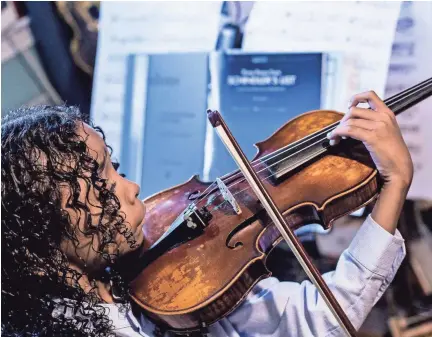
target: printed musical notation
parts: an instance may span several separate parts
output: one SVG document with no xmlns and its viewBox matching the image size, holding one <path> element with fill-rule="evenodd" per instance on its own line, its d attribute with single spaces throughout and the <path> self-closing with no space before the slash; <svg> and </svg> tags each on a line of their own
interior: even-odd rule
<svg viewBox="0 0 432 337">
<path fill-rule="evenodd" d="M 432 24 L 429 19 L 432 15 L 432 2 L 403 2 L 397 25 L 390 63 L 385 96 L 388 97 L 428 78 L 432 77 L 432 64 L 430 60 L 432 52 Z M 398 116 L 398 122 L 414 163 L 414 179 L 408 197 L 412 199 L 425 199 L 432 200 L 432 180 L 429 175 L 432 170 L 432 99 L 429 98 Z"/>
<path fill-rule="evenodd" d="M 145 2 L 105 2 L 101 4 L 100 31 L 98 41 L 98 49 L 92 100 L 91 115 L 94 121 L 104 129 L 107 137 L 107 142 L 114 148 L 114 157 L 119 159 L 121 155 L 122 123 L 125 106 L 124 99 L 126 93 L 127 55 L 178 52 L 192 52 L 211 51 L 215 47 L 219 30 L 220 20 L 221 2 L 217 1 L 205 2 L 167 2 L 147 1 Z"/>
<path fill-rule="evenodd" d="M 381 97 L 384 93 L 393 38 L 400 7 L 400 2 L 357 2 L 338 2 L 336 6 L 330 6 L 325 2 L 256 2 L 246 26 L 243 48 L 250 51 L 282 51 L 307 52 L 311 51 L 328 52 L 340 51 L 344 53 L 345 57 L 346 68 L 350 75 L 344 77 L 346 82 L 341 87 L 347 89 L 340 93 L 338 101 L 334 103 L 334 108 L 344 111 L 349 98 L 352 94 L 373 88 Z"/>
</svg>

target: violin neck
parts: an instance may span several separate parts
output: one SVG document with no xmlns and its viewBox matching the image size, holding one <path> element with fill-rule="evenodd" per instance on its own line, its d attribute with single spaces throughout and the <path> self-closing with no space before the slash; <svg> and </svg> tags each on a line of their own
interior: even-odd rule
<svg viewBox="0 0 432 337">
<path fill-rule="evenodd" d="M 426 80 L 393 96 L 389 98 L 384 100 L 384 103 L 397 115 L 429 97 L 432 96 L 432 77 Z"/>
</svg>

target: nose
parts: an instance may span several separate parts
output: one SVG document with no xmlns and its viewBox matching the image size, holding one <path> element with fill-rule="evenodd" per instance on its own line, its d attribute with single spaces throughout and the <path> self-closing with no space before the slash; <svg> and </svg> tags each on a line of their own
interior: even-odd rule
<svg viewBox="0 0 432 337">
<path fill-rule="evenodd" d="M 134 198 L 138 198 L 138 197 L 140 193 L 140 186 L 138 184 L 134 183 L 136 191 L 135 190 L 135 194 Z"/>
<path fill-rule="evenodd" d="M 129 186 L 127 186 L 127 193 L 128 202 L 131 204 L 135 203 L 136 200 L 140 193 L 140 189 L 139 185 L 132 181 L 128 180 L 129 184 Z"/>
</svg>

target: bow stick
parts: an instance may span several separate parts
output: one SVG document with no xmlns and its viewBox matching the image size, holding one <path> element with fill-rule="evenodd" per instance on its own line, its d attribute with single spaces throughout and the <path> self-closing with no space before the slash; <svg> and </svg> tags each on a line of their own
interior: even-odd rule
<svg viewBox="0 0 432 337">
<path fill-rule="evenodd" d="M 303 247 L 291 229 L 286 222 L 273 200 L 253 169 L 222 117 L 218 111 L 207 110 L 209 120 L 240 169 L 244 176 L 276 226 L 306 273 L 321 295 L 337 320 L 348 336 L 356 336 L 356 331 L 352 324 L 342 309 L 320 274 L 311 261 Z"/>
</svg>

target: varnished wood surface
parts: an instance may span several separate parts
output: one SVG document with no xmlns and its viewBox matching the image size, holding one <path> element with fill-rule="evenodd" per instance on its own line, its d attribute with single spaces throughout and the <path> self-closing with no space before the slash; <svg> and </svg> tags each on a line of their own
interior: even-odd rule
<svg viewBox="0 0 432 337">
<path fill-rule="evenodd" d="M 228 237 L 237 226 L 254 215 L 261 207 L 250 189 L 235 195 L 243 213 L 237 216 L 228 204 L 213 211 L 213 218 L 202 236 L 173 249 L 148 266 L 132 283 L 132 297 L 149 316 L 177 329 L 191 329 L 203 322 L 210 324 L 233 310 L 261 277 L 270 275 L 264 266 L 266 256 L 280 236 L 276 228 L 265 218 L 259 219 L 236 233 L 229 241 L 229 246 L 234 246 L 236 242 L 242 242 L 241 246 L 235 249 L 229 248 L 226 243 Z M 328 228 L 333 220 L 373 200 L 377 192 L 377 174 L 366 150 L 360 145 L 354 152 L 342 150 L 327 154 L 298 171 L 282 182 L 276 185 L 267 180 L 264 184 L 293 229 L 307 223 L 321 223 Z M 159 238 L 190 202 L 188 198 L 191 193 L 205 190 L 208 186 L 194 177 L 188 182 L 155 195 L 145 200 L 147 211 L 144 229 L 147 248 Z M 332 111 L 316 111 L 304 114 L 286 124 L 266 140 L 258 144 L 258 158 L 311 134 L 339 120 L 343 115 Z M 229 189 L 234 194 L 247 188 L 247 182 L 242 182 Z M 224 200 L 219 196 L 212 204 L 219 204 Z M 259 176 L 264 179 L 269 173 L 264 170 Z"/>
</svg>

